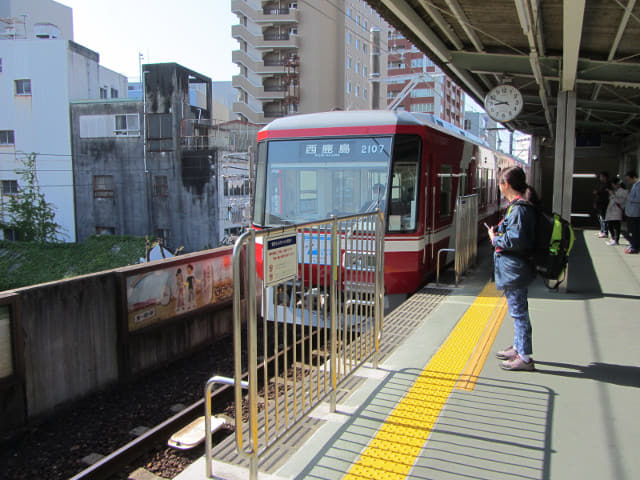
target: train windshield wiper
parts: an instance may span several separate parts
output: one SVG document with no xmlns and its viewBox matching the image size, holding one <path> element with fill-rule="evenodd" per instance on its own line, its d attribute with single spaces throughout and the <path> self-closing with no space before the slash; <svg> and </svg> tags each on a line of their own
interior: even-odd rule
<svg viewBox="0 0 640 480">
<path fill-rule="evenodd" d="M 285 219 L 281 217 L 276 215 L 270 214 L 269 216 L 269 220 L 270 221 L 266 222 L 268 227 L 272 227 L 286 225 L 292 225 L 296 224 L 293 221 Z"/>
</svg>

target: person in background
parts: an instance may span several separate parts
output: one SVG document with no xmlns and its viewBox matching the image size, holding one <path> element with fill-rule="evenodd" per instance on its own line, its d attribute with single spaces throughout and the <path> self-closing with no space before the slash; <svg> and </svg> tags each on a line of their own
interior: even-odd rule
<svg viewBox="0 0 640 480">
<path fill-rule="evenodd" d="M 539 200 L 536 193 L 527 183 L 524 171 L 519 167 L 509 167 L 500 172 L 499 183 L 500 192 L 510 202 L 501 223 L 494 227 L 487 226 L 489 236 L 494 249 L 495 281 L 497 289 L 503 289 L 507 300 L 509 313 L 514 321 L 514 345 L 496 353 L 497 358 L 503 360 L 500 365 L 504 370 L 520 370 L 531 371 L 535 369 L 532 354 L 532 329 L 528 307 L 528 286 L 535 278 L 535 270 L 531 259 L 535 244 L 535 227 Z"/>
<path fill-rule="evenodd" d="M 608 234 L 607 225 L 605 220 L 607 207 L 609 202 L 609 190 L 611 186 L 608 172 L 604 171 L 599 173 L 599 182 L 597 186 L 593 191 L 594 197 L 594 207 L 600 226 L 600 230 L 597 236 L 601 238 L 607 238 Z"/>
<path fill-rule="evenodd" d="M 640 182 L 636 171 L 632 170 L 626 173 L 624 177 L 626 183 L 629 189 L 627 200 L 625 207 L 625 213 L 627 217 L 627 227 L 630 246 L 623 252 L 627 254 L 637 254 L 640 250 Z"/>
<path fill-rule="evenodd" d="M 623 213 L 625 204 L 627 197 L 627 191 L 624 189 L 620 180 L 616 178 L 612 183 L 612 187 L 609 191 L 609 201 L 605 216 L 608 231 L 611 237 L 611 240 L 607 242 L 607 245 L 612 246 L 618 245 L 621 231 L 621 225 L 623 218 Z"/>
</svg>

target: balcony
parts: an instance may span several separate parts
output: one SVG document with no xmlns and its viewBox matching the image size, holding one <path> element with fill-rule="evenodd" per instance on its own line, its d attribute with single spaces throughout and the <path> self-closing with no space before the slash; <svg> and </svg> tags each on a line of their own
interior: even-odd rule
<svg viewBox="0 0 640 480">
<path fill-rule="evenodd" d="M 233 113 L 241 115 L 246 118 L 248 122 L 256 124 L 264 124 L 268 123 L 263 113 L 253 110 L 248 104 L 241 102 L 234 102 L 233 107 Z"/>
<path fill-rule="evenodd" d="M 298 9 L 267 7 L 259 10 L 251 8 L 247 3 L 242 0 L 235 0 L 231 2 L 232 13 L 244 15 L 254 23 L 263 24 L 290 23 L 297 23 L 299 19 Z"/>
<path fill-rule="evenodd" d="M 232 52 L 232 61 L 237 64 L 241 64 L 247 67 L 248 70 L 261 75 L 270 75 L 282 73 L 285 73 L 286 70 L 284 66 L 285 62 L 284 60 L 268 60 L 263 62 L 259 60 L 254 59 L 245 52 L 240 50 L 236 50 Z"/>
<path fill-rule="evenodd" d="M 259 49 L 298 48 L 299 46 L 299 39 L 297 35 L 291 35 L 288 33 L 268 33 L 262 37 L 262 35 L 258 36 L 253 34 L 244 25 L 232 25 L 232 37 L 238 39 L 242 39 L 255 48 Z"/>
<path fill-rule="evenodd" d="M 273 100 L 284 99 L 287 88 L 286 87 L 274 86 L 265 87 L 251 83 L 247 78 L 241 75 L 232 76 L 232 86 L 236 88 L 240 88 L 247 92 L 251 96 L 262 101 L 265 100 Z"/>
</svg>

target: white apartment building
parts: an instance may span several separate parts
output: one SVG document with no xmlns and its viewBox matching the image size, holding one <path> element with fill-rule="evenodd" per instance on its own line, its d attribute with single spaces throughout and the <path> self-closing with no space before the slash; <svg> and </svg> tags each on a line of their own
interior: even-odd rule
<svg viewBox="0 0 640 480">
<path fill-rule="evenodd" d="M 0 113 L 0 175 L 2 182 L 2 216 L 7 197 L 20 188 L 20 175 L 14 171 L 22 166 L 20 160 L 25 154 L 36 153 L 37 179 L 45 200 L 55 206 L 55 222 L 62 227 L 62 241 L 76 241 L 70 123 L 70 102 L 76 100 L 122 98 L 127 97 L 127 81 L 126 77 L 99 65 L 99 54 L 73 42 L 72 9 L 51 0 L 0 0 Z M 12 239 L 16 232 L 2 231 L 2 238 Z"/>
<path fill-rule="evenodd" d="M 240 118 L 256 124 L 264 124 L 278 117 L 295 113 L 308 113 L 338 109 L 367 109 L 376 106 L 386 107 L 386 83 L 375 89 L 371 81 L 372 75 L 386 77 L 387 23 L 363 0 L 317 0 L 304 2 L 276 0 L 231 0 L 232 11 L 238 16 L 239 24 L 232 27 L 232 34 L 241 47 L 233 53 L 233 60 L 239 67 L 241 73 L 232 79 L 232 84 L 238 91 L 238 100 L 232 109 Z M 375 62 L 377 72 L 372 69 L 372 56 L 375 52 L 385 57 Z"/>
</svg>

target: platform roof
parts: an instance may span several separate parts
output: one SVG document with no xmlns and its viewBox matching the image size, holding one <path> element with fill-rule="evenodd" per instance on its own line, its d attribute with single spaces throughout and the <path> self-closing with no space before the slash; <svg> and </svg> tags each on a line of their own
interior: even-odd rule
<svg viewBox="0 0 640 480">
<path fill-rule="evenodd" d="M 640 2 L 631 0 L 367 0 L 383 17 L 436 63 L 459 85 L 481 105 L 487 92 L 496 85 L 509 82 L 523 91 L 524 107 L 520 115 L 506 126 L 532 134 L 548 137 L 554 137 L 557 99 L 560 91 L 576 91 L 576 129 L 579 134 L 599 134 L 607 136 L 626 137 L 640 132 Z"/>
</svg>

